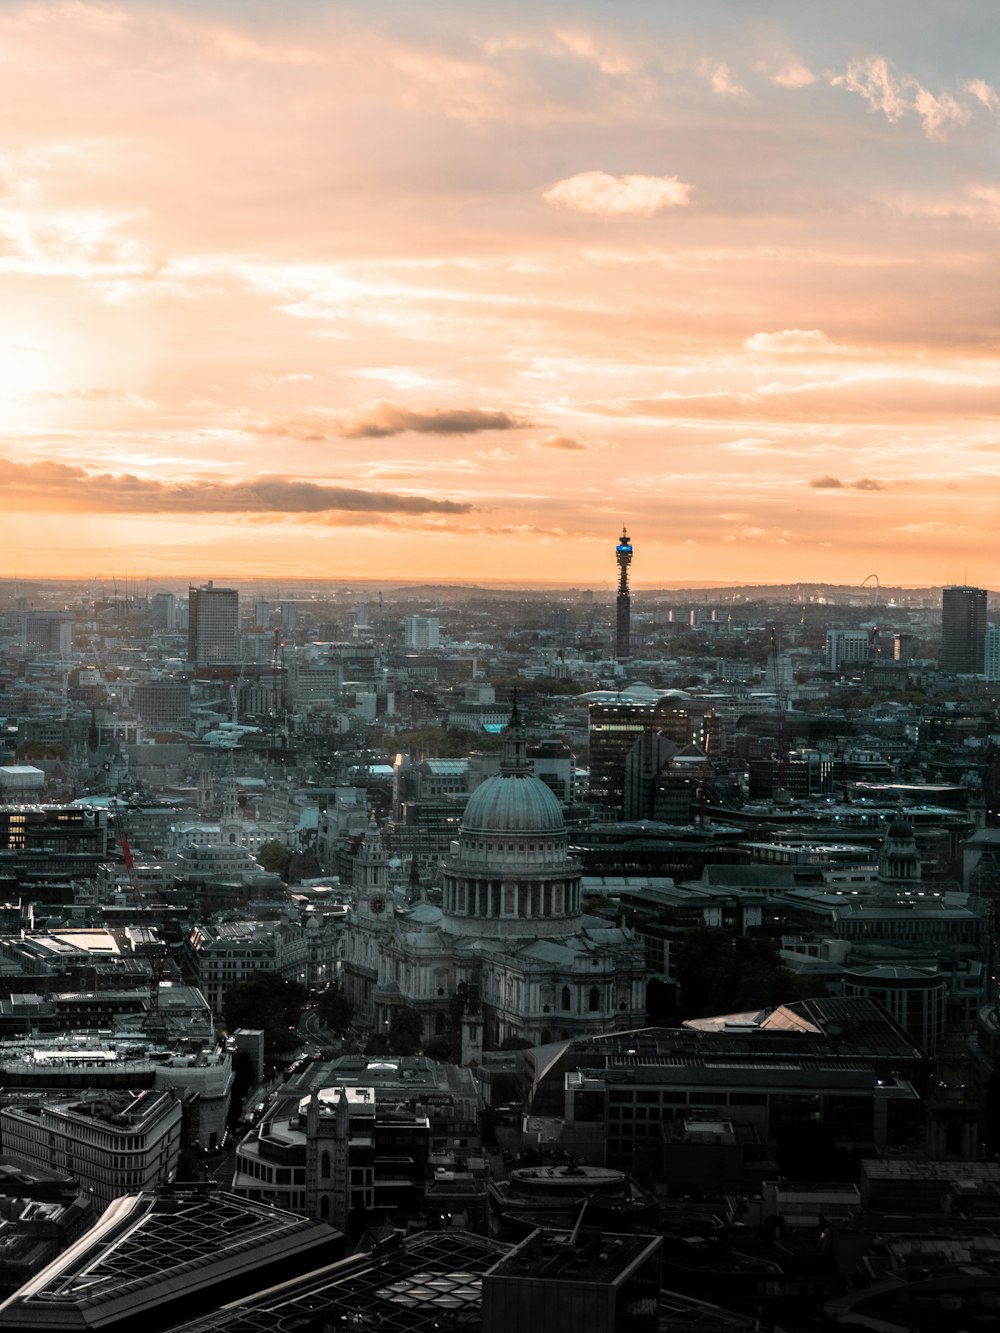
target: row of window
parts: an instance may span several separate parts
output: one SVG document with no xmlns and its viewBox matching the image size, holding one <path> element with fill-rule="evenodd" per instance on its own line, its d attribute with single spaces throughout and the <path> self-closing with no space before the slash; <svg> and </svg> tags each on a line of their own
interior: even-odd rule
<svg viewBox="0 0 1000 1333">
<path fill-rule="evenodd" d="M 306 1174 L 304 1168 L 273 1167 L 252 1156 L 242 1157 L 238 1157 L 238 1170 L 243 1174 L 270 1184 L 283 1185 L 304 1185 Z"/>
<path fill-rule="evenodd" d="M 609 1104 L 609 1115 L 628 1114 L 633 1103 L 646 1106 L 667 1105 L 687 1105 L 690 1099 L 695 1105 L 717 1105 L 764 1106 L 768 1104 L 769 1094 L 739 1091 L 727 1092 L 723 1090 L 710 1094 L 705 1090 L 645 1090 L 633 1092 L 616 1090 Z"/>
</svg>

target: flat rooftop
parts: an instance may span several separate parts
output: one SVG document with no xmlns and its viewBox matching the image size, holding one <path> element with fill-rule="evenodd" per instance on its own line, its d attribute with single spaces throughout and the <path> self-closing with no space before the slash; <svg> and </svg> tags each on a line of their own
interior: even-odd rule
<svg viewBox="0 0 1000 1333">
<path fill-rule="evenodd" d="M 612 1235 L 596 1229 L 583 1228 L 574 1236 L 568 1232 L 537 1230 L 523 1240 L 493 1268 L 491 1276 L 523 1279 L 535 1278 L 601 1285 L 609 1285 L 658 1248 L 661 1242 L 659 1237 L 644 1235 Z"/>
<path fill-rule="evenodd" d="M 254 1273 L 262 1283 L 271 1264 L 287 1265 L 303 1255 L 313 1255 L 311 1262 L 324 1262 L 339 1234 L 327 1225 L 215 1189 L 178 1189 L 123 1196 L 112 1203 L 95 1226 L 85 1232 L 67 1250 L 0 1305 L 0 1328 L 24 1331 L 36 1328 L 131 1330 L 160 1328 L 209 1304 L 213 1288 L 225 1292 L 224 1300 L 235 1290 L 254 1290 Z"/>
<path fill-rule="evenodd" d="M 512 1249 L 509 1245 L 465 1232 L 425 1232 L 408 1238 L 394 1237 L 370 1254 L 357 1255 L 249 1298 L 245 1298 L 172 1329 L 172 1333 L 275 1333 L 276 1329 L 351 1328 L 378 1328 L 383 1333 L 427 1333 L 447 1327 L 459 1327 L 463 1315 L 476 1320 L 467 1326 L 478 1328 L 483 1276 Z"/>
</svg>

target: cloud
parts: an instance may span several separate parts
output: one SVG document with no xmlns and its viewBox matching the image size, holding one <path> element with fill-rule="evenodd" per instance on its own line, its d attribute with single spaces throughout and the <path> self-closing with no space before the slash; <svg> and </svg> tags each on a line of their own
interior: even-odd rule
<svg viewBox="0 0 1000 1333">
<path fill-rule="evenodd" d="M 992 86 L 982 80 L 974 80 L 965 85 L 966 91 L 973 95 L 984 107 L 993 112 L 1000 110 L 1000 97 Z"/>
<path fill-rule="evenodd" d="M 211 481 L 165 482 L 124 474 L 93 474 L 80 467 L 57 463 L 20 464 L 0 459 L 0 480 L 8 505 L 33 512 L 113 513 L 122 515 L 235 513 L 260 516 L 323 515 L 333 511 L 370 514 L 454 514 L 472 512 L 473 506 L 468 503 L 329 485 L 277 476 L 263 476 L 235 483 Z"/>
<path fill-rule="evenodd" d="M 746 339 L 744 345 L 748 351 L 782 355 L 809 353 L 834 354 L 848 350 L 838 345 L 819 329 L 805 330 L 795 328 L 777 331 L 772 333 L 762 332 L 754 334 Z"/>
<path fill-rule="evenodd" d="M 881 111 L 892 124 L 901 119 L 908 107 L 900 87 L 890 72 L 888 62 L 882 57 L 871 56 L 862 60 L 852 61 L 844 75 L 834 77 L 831 81 L 834 86 L 842 86 L 862 96 L 868 103 L 871 109 Z"/>
<path fill-rule="evenodd" d="M 585 442 L 573 436 L 561 435 L 553 435 L 535 442 L 535 447 L 553 450 L 574 451 L 583 451 L 590 448 Z"/>
<path fill-rule="evenodd" d="M 292 384 L 314 382 L 316 376 L 305 372 L 290 372 L 282 374 L 278 374 L 271 372 L 263 372 L 250 377 L 250 384 L 256 388 L 273 389 Z"/>
<path fill-rule="evenodd" d="M 390 437 L 408 432 L 441 436 L 462 436 L 491 431 L 517 430 L 530 426 L 531 422 L 506 411 L 475 408 L 440 409 L 417 411 L 381 400 L 357 415 L 322 412 L 309 413 L 257 423 L 250 427 L 253 433 L 316 442 L 335 436 L 349 439 Z"/>
<path fill-rule="evenodd" d="M 814 489 L 842 489 L 847 488 L 862 491 L 880 491 L 885 489 L 882 483 L 872 478 L 861 478 L 853 482 L 846 483 L 835 477 L 828 475 L 808 481 L 809 486 Z"/>
<path fill-rule="evenodd" d="M 805 381 L 790 378 L 759 383 L 750 390 L 726 389 L 691 394 L 664 392 L 655 397 L 589 401 L 582 405 L 587 411 L 608 416 L 684 421 L 740 421 L 756 423 L 847 423 L 992 420 L 1000 414 L 1000 381 L 988 378 L 990 371 L 973 373 L 900 370 L 890 366 L 869 373 L 860 371 Z"/>
<path fill-rule="evenodd" d="M 613 75 L 627 75 L 635 69 L 633 63 L 623 55 L 609 53 L 603 41 L 599 45 L 589 33 L 566 30 L 557 30 L 555 36 L 560 45 L 578 59 L 595 65 L 603 73 Z"/>
<path fill-rule="evenodd" d="M 342 420 L 337 433 L 345 438 L 379 438 L 408 432 L 445 436 L 461 436 L 489 431 L 501 431 L 522 429 L 531 423 L 506 411 L 476 408 L 434 409 L 427 411 L 416 411 L 386 402 L 381 402 L 357 417 Z"/>
<path fill-rule="evenodd" d="M 632 175 L 616 177 L 600 171 L 589 171 L 561 180 L 542 194 L 547 202 L 588 214 L 603 216 L 651 216 L 662 208 L 687 205 L 692 187 L 675 177 Z"/>
<path fill-rule="evenodd" d="M 911 76 L 896 74 L 883 56 L 868 56 L 862 59 L 851 61 L 845 73 L 830 78 L 831 86 L 840 86 L 860 95 L 873 111 L 881 111 L 892 125 L 911 112 L 917 114 L 923 122 L 924 131 L 929 139 L 942 140 L 950 127 L 967 123 L 971 116 L 971 108 L 962 104 L 950 93 L 933 94 Z M 967 89 L 982 101 L 982 93 L 967 85 Z M 981 91 L 992 92 L 984 83 Z"/>
<path fill-rule="evenodd" d="M 103 402 L 123 404 L 144 412 L 155 410 L 158 405 L 155 401 L 129 391 L 95 386 L 87 389 L 53 390 L 37 391 L 31 395 L 33 400 L 43 402 L 82 402 L 99 403 Z"/>
<path fill-rule="evenodd" d="M 729 65 L 722 63 L 713 68 L 710 75 L 710 80 L 713 91 L 719 95 L 738 97 L 746 95 L 747 91 Z"/>
<path fill-rule="evenodd" d="M 783 88 L 796 89 L 808 86 L 815 82 L 815 76 L 810 69 L 795 57 L 789 57 L 779 70 L 772 74 L 772 82 Z"/>
<path fill-rule="evenodd" d="M 926 89 L 918 86 L 914 99 L 914 106 L 917 113 L 921 118 L 928 138 L 939 140 L 944 138 L 946 130 L 953 124 L 966 124 L 971 114 L 968 108 L 960 104 L 952 95 L 944 93 L 936 97 Z"/>
</svg>

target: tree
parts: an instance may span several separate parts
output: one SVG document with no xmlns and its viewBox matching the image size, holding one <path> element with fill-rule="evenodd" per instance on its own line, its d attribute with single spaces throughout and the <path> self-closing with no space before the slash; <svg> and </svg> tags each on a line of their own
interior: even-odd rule
<svg viewBox="0 0 1000 1333">
<path fill-rule="evenodd" d="M 390 1045 L 393 1053 L 404 1056 L 415 1054 L 420 1048 L 423 1031 L 423 1025 L 421 1017 L 417 1010 L 410 1006 L 402 1006 L 394 1010 L 389 1024 L 388 1035 Z"/>
<path fill-rule="evenodd" d="M 773 940 L 761 935 L 734 935 L 722 929 L 699 926 L 686 933 L 674 950 L 674 969 L 680 993 L 679 1008 L 687 1018 L 759 1009 L 816 993 L 815 982 L 801 980 L 784 967 Z"/>
<path fill-rule="evenodd" d="M 270 840 L 263 843 L 258 851 L 256 859 L 259 865 L 266 871 L 279 874 L 283 880 L 287 879 L 288 870 L 292 855 L 291 850 L 281 842 L 277 840 Z"/>
<path fill-rule="evenodd" d="M 28 762 L 34 760 L 65 760 L 69 754 L 68 747 L 62 743 L 37 740 L 29 740 L 21 743 L 16 749 L 16 758 L 20 761 Z"/>
<path fill-rule="evenodd" d="M 350 1025 L 353 1015 L 353 1006 L 341 990 L 331 988 L 321 993 L 316 1005 L 317 1014 L 322 1024 L 336 1032 L 341 1032 Z"/>
<path fill-rule="evenodd" d="M 515 1035 L 510 1035 L 501 1042 L 499 1048 L 502 1051 L 515 1051 L 519 1050 L 530 1049 L 533 1043 L 529 1040 L 523 1037 Z"/>
<path fill-rule="evenodd" d="M 674 1022 L 677 1016 L 676 1005 L 676 988 L 653 977 L 646 985 L 646 1005 L 648 1022 L 653 1025 L 666 1025 Z"/>
<path fill-rule="evenodd" d="M 255 971 L 244 980 L 228 987 L 223 996 L 223 1013 L 226 1026 L 230 1032 L 240 1027 L 263 1028 L 265 1036 L 265 1050 L 281 1054 L 296 1048 L 300 1043 L 295 1031 L 300 1013 L 307 999 L 307 992 L 304 986 L 295 981 L 291 981 L 272 971 Z"/>
<path fill-rule="evenodd" d="M 585 914 L 598 916 L 600 909 L 613 906 L 613 902 L 612 898 L 604 894 L 593 894 L 588 896 L 584 899 L 581 910 Z"/>
</svg>

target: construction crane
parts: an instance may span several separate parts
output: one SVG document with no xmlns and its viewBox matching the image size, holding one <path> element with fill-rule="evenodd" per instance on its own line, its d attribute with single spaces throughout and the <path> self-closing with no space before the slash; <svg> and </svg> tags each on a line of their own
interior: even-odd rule
<svg viewBox="0 0 1000 1333">
<path fill-rule="evenodd" d="M 144 923 L 139 919 L 136 925 L 150 970 L 149 1010 L 146 1019 L 146 1026 L 162 1026 L 162 1017 L 159 1005 L 160 963 L 149 932 Z M 127 823 L 124 812 L 117 799 L 113 797 L 112 804 L 118 841 L 122 851 L 130 892 L 139 917 L 145 905 L 140 888 L 134 860 L 127 833 Z"/>
<path fill-rule="evenodd" d="M 775 696 L 776 749 L 778 784 L 783 786 L 785 781 L 788 752 L 786 732 L 786 702 L 783 688 L 779 642 L 778 626 L 772 625 L 770 632 L 770 657 L 773 674 L 773 684 Z"/>
<path fill-rule="evenodd" d="M 281 697 L 281 715 L 279 719 L 279 672 L 283 664 L 283 655 L 284 645 L 282 641 L 280 628 L 276 627 L 274 631 L 271 672 L 271 710 L 270 747 L 272 751 L 275 749 L 279 723 L 284 727 L 284 699 Z"/>
</svg>

